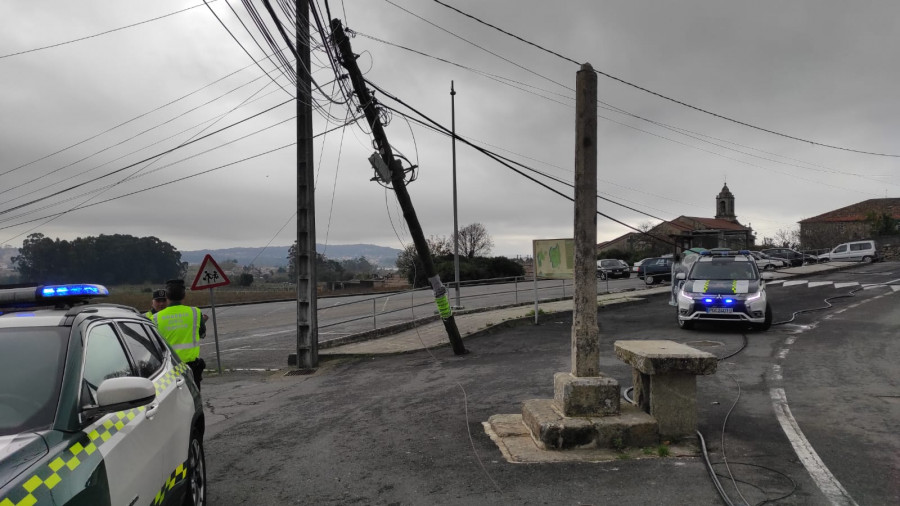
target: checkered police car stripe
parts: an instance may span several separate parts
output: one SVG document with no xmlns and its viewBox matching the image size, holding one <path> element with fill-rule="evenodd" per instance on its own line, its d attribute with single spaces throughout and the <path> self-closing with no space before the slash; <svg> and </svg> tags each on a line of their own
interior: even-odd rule
<svg viewBox="0 0 900 506">
<path fill-rule="evenodd" d="M 102 457 L 99 448 L 132 421 L 140 413 L 145 412 L 145 407 L 141 406 L 127 411 L 122 411 L 108 415 L 91 430 L 82 434 L 76 442 L 61 452 L 45 466 L 37 469 L 31 477 L 24 481 L 21 487 L 13 489 L 9 495 L 0 499 L 0 506 L 31 506 L 37 504 L 52 504 L 50 493 L 58 484 L 72 476 L 82 464 L 94 464 L 87 467 L 91 470 Z M 180 363 L 154 382 L 157 395 L 161 394 L 175 381 L 176 377 L 185 373 L 189 368 L 185 363 Z M 183 472 L 179 480 L 185 476 Z"/>
</svg>

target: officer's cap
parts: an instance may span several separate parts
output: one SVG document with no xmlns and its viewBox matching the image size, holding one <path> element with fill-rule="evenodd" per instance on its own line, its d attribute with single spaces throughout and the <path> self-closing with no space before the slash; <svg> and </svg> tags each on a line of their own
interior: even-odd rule
<svg viewBox="0 0 900 506">
<path fill-rule="evenodd" d="M 158 289 L 153 291 L 153 299 L 156 300 L 165 300 L 167 297 L 167 293 L 165 289 Z"/>
</svg>

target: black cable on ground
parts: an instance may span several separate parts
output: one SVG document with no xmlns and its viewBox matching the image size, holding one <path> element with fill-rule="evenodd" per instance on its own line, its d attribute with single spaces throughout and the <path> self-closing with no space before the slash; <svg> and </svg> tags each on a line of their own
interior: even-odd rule
<svg viewBox="0 0 900 506">
<path fill-rule="evenodd" d="M 828 309 L 834 306 L 829 302 L 836 299 L 854 297 L 856 293 L 864 288 L 860 287 L 853 290 L 848 293 L 824 299 L 826 305 L 821 307 L 800 310 L 794 312 L 789 320 L 782 321 L 771 324 L 773 325 L 780 325 L 793 322 L 799 314 Z"/>
<path fill-rule="evenodd" d="M 702 452 L 708 472 L 717 490 L 725 504 L 729 506 L 735 506 L 725 492 L 712 465 L 709 460 L 708 456 L 708 452 L 705 444 L 705 440 L 699 430 L 696 433 L 700 442 Z"/>
</svg>

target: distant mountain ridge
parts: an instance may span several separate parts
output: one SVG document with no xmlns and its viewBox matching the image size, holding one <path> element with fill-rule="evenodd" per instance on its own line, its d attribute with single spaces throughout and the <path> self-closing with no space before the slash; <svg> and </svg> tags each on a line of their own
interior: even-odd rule
<svg viewBox="0 0 900 506">
<path fill-rule="evenodd" d="M 206 254 L 210 254 L 217 262 L 223 262 L 227 260 L 235 260 L 242 265 L 252 264 L 258 267 L 287 267 L 290 246 L 270 246 L 265 248 L 261 247 L 240 247 L 210 250 L 181 251 L 182 261 L 191 264 L 198 264 L 202 261 Z M 316 243 L 316 253 L 324 253 L 327 258 L 333 260 L 343 260 L 364 257 L 372 263 L 384 268 L 395 268 L 397 258 L 401 250 L 394 248 L 368 244 L 328 245 L 326 250 L 325 245 Z"/>
</svg>

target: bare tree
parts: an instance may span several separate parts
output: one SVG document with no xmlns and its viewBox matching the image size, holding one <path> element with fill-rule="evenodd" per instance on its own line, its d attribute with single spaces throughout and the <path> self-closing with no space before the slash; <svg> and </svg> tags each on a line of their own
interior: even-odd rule
<svg viewBox="0 0 900 506">
<path fill-rule="evenodd" d="M 799 228 L 794 228 L 792 229 L 780 229 L 775 233 L 774 244 L 780 247 L 796 249 L 800 247 L 800 233 Z"/>
<path fill-rule="evenodd" d="M 410 242 L 398 256 L 396 263 L 399 272 L 406 277 L 415 286 L 420 286 L 425 282 L 424 269 L 417 254 L 414 244 Z M 453 253 L 451 240 L 444 236 L 438 236 L 432 235 L 426 241 L 433 257 L 449 255 Z"/>
<path fill-rule="evenodd" d="M 484 226 L 479 223 L 472 223 L 459 230 L 458 239 L 460 253 L 469 258 L 473 258 L 477 256 L 487 256 L 491 251 L 494 245 L 493 241 Z"/>
</svg>

